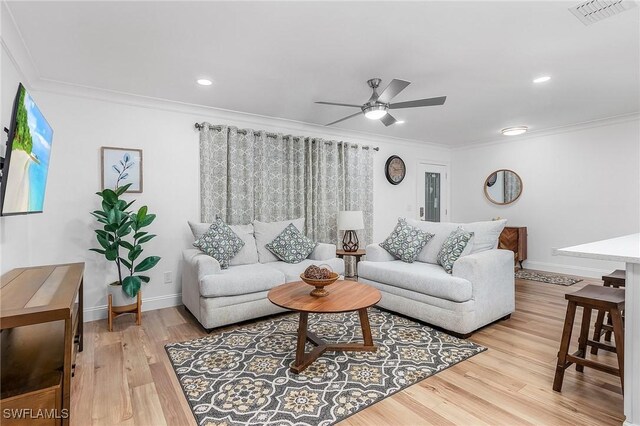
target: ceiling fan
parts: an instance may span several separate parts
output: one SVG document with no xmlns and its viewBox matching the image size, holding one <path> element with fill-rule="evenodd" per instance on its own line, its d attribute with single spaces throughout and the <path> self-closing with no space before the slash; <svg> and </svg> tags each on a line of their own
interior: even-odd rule
<svg viewBox="0 0 640 426">
<path fill-rule="evenodd" d="M 318 101 L 314 103 L 321 104 L 360 108 L 361 111 L 327 124 L 329 126 L 363 114 L 368 118 L 373 120 L 378 119 L 386 126 L 394 124 L 397 120 L 387 112 L 389 109 L 396 109 L 443 105 L 446 100 L 446 96 L 437 97 L 417 100 L 395 103 L 390 103 L 390 101 L 411 83 L 408 81 L 397 79 L 393 79 L 380 95 L 376 92 L 382 80 L 379 78 L 374 78 L 367 81 L 367 84 L 372 88 L 373 92 L 371 96 L 367 102 L 361 105 Z"/>
</svg>

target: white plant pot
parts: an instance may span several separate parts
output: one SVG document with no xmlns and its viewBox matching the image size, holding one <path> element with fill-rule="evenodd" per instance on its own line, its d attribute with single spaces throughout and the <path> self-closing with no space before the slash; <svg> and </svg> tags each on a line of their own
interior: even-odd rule
<svg viewBox="0 0 640 426">
<path fill-rule="evenodd" d="M 112 307 L 119 307 L 133 305 L 137 304 L 137 296 L 129 297 L 124 291 L 121 285 L 114 283 L 112 283 L 107 286 L 107 294 L 112 296 Z"/>
</svg>

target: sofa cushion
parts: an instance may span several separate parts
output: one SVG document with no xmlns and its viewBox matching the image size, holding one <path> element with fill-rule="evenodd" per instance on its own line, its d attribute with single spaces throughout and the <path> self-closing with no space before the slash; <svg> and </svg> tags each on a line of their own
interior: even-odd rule
<svg viewBox="0 0 640 426">
<path fill-rule="evenodd" d="M 225 270 L 223 270 L 219 273 L 206 276 L 200 279 L 200 293 L 202 297 L 218 297 L 239 295 L 257 292 L 265 291 L 270 289 L 285 282 L 285 277 L 283 273 L 269 266 L 258 263 L 255 264 L 232 266 Z"/>
<path fill-rule="evenodd" d="M 304 272 L 306 268 L 312 265 L 328 265 L 333 271 L 339 274 L 344 274 L 344 260 L 337 258 L 331 258 L 333 259 L 318 261 L 316 260 L 306 259 L 296 264 L 287 263 L 280 261 L 263 264 L 277 270 L 284 274 L 286 282 L 300 281 L 300 275 Z"/>
<path fill-rule="evenodd" d="M 298 219 L 275 222 L 262 222 L 255 220 L 253 222 L 255 239 L 256 241 L 259 263 L 265 263 L 278 261 L 277 257 L 267 249 L 266 245 L 275 239 L 289 224 L 293 224 L 300 232 L 304 233 L 305 218 L 299 218 Z"/>
<path fill-rule="evenodd" d="M 360 261 L 358 265 L 358 271 L 359 277 L 439 298 L 456 302 L 464 302 L 472 299 L 472 285 L 468 280 L 448 274 L 441 266 L 428 263 L 417 262 L 410 264 L 397 260 L 385 262 Z"/>
<path fill-rule="evenodd" d="M 460 227 L 451 233 L 442 246 L 438 255 L 438 262 L 444 269 L 447 273 L 451 274 L 452 272 L 454 263 L 458 260 L 469 243 L 474 234 L 471 232 L 466 231 Z"/>
<path fill-rule="evenodd" d="M 230 259 L 240 251 L 245 244 L 222 219 L 217 218 L 205 233 L 193 243 L 193 246 L 201 250 L 218 261 L 222 269 L 228 268 Z"/>
<path fill-rule="evenodd" d="M 392 232 L 380 245 L 384 249 L 395 257 L 405 262 L 411 263 L 415 261 L 419 253 L 434 235 L 428 233 L 414 226 L 408 224 L 404 218 L 399 218 L 396 226 Z"/>
<path fill-rule="evenodd" d="M 254 233 L 254 229 L 252 224 L 248 224 L 246 225 L 230 225 L 230 228 L 242 239 L 245 244 L 241 250 L 233 257 L 229 261 L 230 266 L 233 266 L 258 263 L 258 255 Z"/>
<path fill-rule="evenodd" d="M 420 221 L 407 218 L 406 222 L 410 225 L 414 226 L 424 231 L 434 235 L 429 242 L 419 253 L 416 260 L 420 262 L 424 262 L 438 265 L 437 257 L 443 243 L 451 233 L 457 229 L 459 225 L 446 222 L 436 222 Z"/>
<path fill-rule="evenodd" d="M 507 221 L 505 218 L 500 220 L 485 221 L 463 224 L 459 224 L 464 230 L 475 233 L 469 244 L 472 244 L 469 254 L 480 252 L 497 248 L 500 235 L 506 225 Z"/>
<path fill-rule="evenodd" d="M 244 245 L 240 251 L 233 257 L 229 261 L 229 265 L 232 266 L 248 264 L 253 264 L 258 262 L 258 257 L 255 238 L 254 235 L 254 229 L 252 224 L 245 225 L 228 225 L 231 229 L 244 243 Z M 209 228 L 211 224 L 207 223 L 199 223 L 189 221 L 188 223 L 193 235 L 195 239 L 199 239 Z"/>
<path fill-rule="evenodd" d="M 200 223 L 188 221 L 188 224 L 195 240 L 199 239 L 209 228 L 211 225 L 211 223 Z"/>
<path fill-rule="evenodd" d="M 301 233 L 293 224 L 289 224 L 275 239 L 265 246 L 281 260 L 288 263 L 296 264 L 307 258 L 313 251 L 317 243 L 312 240 Z"/>
</svg>

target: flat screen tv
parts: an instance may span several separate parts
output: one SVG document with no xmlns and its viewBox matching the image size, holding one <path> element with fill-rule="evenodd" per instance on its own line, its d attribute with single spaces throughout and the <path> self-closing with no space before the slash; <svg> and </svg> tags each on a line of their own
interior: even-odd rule
<svg viewBox="0 0 640 426">
<path fill-rule="evenodd" d="M 20 83 L 14 104 L 10 126 L 0 189 L 0 214 L 3 216 L 36 213 L 42 213 L 48 172 L 53 131 L 42 113 L 22 84 Z"/>
</svg>

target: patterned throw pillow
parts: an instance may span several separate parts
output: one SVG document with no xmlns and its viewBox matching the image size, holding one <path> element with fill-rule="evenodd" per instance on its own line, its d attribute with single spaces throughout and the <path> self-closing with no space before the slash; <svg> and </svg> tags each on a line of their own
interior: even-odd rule
<svg viewBox="0 0 640 426">
<path fill-rule="evenodd" d="M 444 242 L 438 254 L 438 263 L 444 268 L 447 273 L 451 274 L 454 263 L 461 255 L 468 243 L 470 241 L 474 234 L 473 232 L 467 232 L 460 227 L 451 233 Z"/>
<path fill-rule="evenodd" d="M 242 248 L 245 244 L 222 219 L 217 217 L 205 233 L 193 243 L 194 247 L 198 248 L 205 253 L 218 261 L 222 269 L 227 269 L 229 265 L 229 260 L 235 256 Z"/>
<path fill-rule="evenodd" d="M 421 230 L 418 228 L 408 224 L 404 218 L 400 218 L 395 228 L 386 240 L 379 245 L 395 257 L 407 263 L 413 263 L 422 249 L 434 235 Z"/>
<path fill-rule="evenodd" d="M 299 263 L 308 257 L 314 249 L 317 244 L 313 241 L 301 233 L 293 224 L 289 224 L 273 241 L 265 245 L 267 249 L 271 251 L 279 259 L 288 263 Z"/>
</svg>

